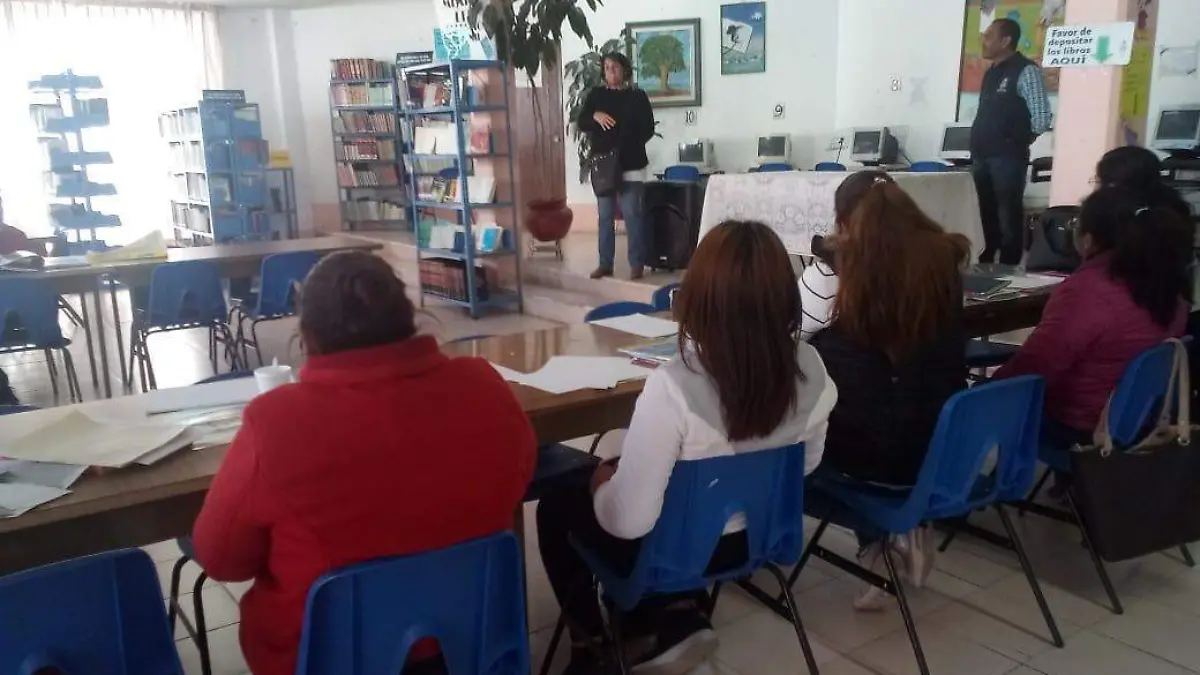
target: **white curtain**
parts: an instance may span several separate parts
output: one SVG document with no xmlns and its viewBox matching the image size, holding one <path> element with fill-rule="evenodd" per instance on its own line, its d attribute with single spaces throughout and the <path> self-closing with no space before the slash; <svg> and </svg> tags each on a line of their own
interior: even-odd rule
<svg viewBox="0 0 1200 675">
<path fill-rule="evenodd" d="M 89 168 L 89 180 L 116 184 L 117 196 L 93 199 L 94 208 L 121 216 L 123 226 L 99 231 L 99 236 L 110 243 L 123 243 L 155 229 L 166 230 L 170 224 L 167 146 L 160 136 L 157 117 L 164 111 L 197 103 L 203 89 L 220 88 L 221 68 L 214 10 L 189 6 L 141 7 L 100 4 L 0 0 L 0 127 L 0 190 L 5 222 L 29 231 L 49 231 L 48 201 L 43 175 L 46 168 L 28 105 L 33 100 L 28 81 L 68 70 L 101 78 L 112 121 L 108 127 L 84 131 L 85 149 L 111 152 L 114 164 Z"/>
</svg>

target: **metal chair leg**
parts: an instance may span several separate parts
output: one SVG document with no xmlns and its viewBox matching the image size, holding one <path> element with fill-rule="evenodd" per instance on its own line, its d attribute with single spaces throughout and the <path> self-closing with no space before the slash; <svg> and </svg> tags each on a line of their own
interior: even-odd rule
<svg viewBox="0 0 1200 675">
<path fill-rule="evenodd" d="M 196 633 L 194 641 L 200 656 L 202 675 L 212 675 L 211 660 L 207 636 L 206 620 L 203 607 L 202 588 L 204 583 L 207 579 L 207 575 L 202 570 L 193 586 L 193 604 L 195 616 L 195 623 Z"/>
<path fill-rule="evenodd" d="M 172 569 L 168 599 L 168 617 L 172 635 L 174 635 L 178 610 L 179 590 L 182 570 L 189 560 L 186 556 L 177 560 Z"/>
<path fill-rule="evenodd" d="M 63 369 L 67 383 L 69 397 L 72 402 L 83 402 L 82 393 L 78 378 L 78 375 L 73 362 L 73 358 L 68 349 L 64 347 L 61 351 L 63 359 Z"/>
<path fill-rule="evenodd" d="M 609 614 L 609 622 L 615 658 L 622 675 L 630 675 L 631 671 L 630 666 L 625 655 L 625 647 L 622 634 L 623 630 L 621 623 L 621 609 L 614 607 Z"/>
<path fill-rule="evenodd" d="M 565 613 L 561 612 L 557 622 L 540 670 L 538 675 L 549 675 L 549 673 L 553 659 L 567 624 Z"/>
<path fill-rule="evenodd" d="M 43 352 L 45 356 L 51 384 L 53 396 L 56 403 L 59 401 L 60 393 L 57 369 L 52 350 L 46 348 Z"/>
<path fill-rule="evenodd" d="M 589 450 L 589 454 L 595 456 L 599 444 L 601 440 L 607 432 L 607 431 L 600 433 L 596 435 L 593 441 Z"/>
<path fill-rule="evenodd" d="M 1030 493 L 1027 498 L 1027 502 L 1034 502 L 1040 493 L 1053 471 L 1047 468 L 1037 482 Z M 1023 518 L 1027 510 L 1025 503 L 1018 506 L 1018 515 Z"/>
<path fill-rule="evenodd" d="M 152 361 L 149 350 L 148 343 L 149 333 L 145 333 L 142 341 L 143 359 L 145 365 L 146 373 L 150 390 L 157 390 L 157 384 Z"/>
<path fill-rule="evenodd" d="M 888 546 L 882 546 L 882 555 L 890 580 L 895 590 L 895 596 L 899 605 L 909 639 L 912 646 L 919 670 L 922 675 L 929 675 L 930 671 L 917 634 L 914 621 L 907 600 L 906 595 L 895 569 L 895 565 Z"/>
<path fill-rule="evenodd" d="M 1061 649 L 1065 644 L 1056 622 L 1049 608 L 1028 556 L 1007 512 L 1000 503 L 995 503 L 995 509 L 999 515 L 1006 532 L 1021 563 L 1022 568 L 1044 618 L 1051 636 L 1053 644 Z"/>
<path fill-rule="evenodd" d="M 1184 562 L 1189 567 L 1195 567 L 1196 565 L 1195 561 L 1186 544 L 1185 544 L 1178 547 Z"/>
<path fill-rule="evenodd" d="M 959 532 L 959 529 L 955 527 L 945 537 L 937 549 L 939 553 L 944 553 L 957 536 Z"/>
<path fill-rule="evenodd" d="M 1092 560 L 1105 591 L 1109 598 L 1114 613 L 1119 615 L 1125 612 L 1112 584 L 1103 562 L 1095 548 L 1084 522 L 1078 510 L 1073 497 L 1068 490 L 1068 504 L 1082 536 L 1084 545 Z"/>
<path fill-rule="evenodd" d="M 815 675 L 819 672 L 813 651 L 802 623 L 790 585 L 779 567 L 772 563 L 768 563 L 764 566 L 779 582 L 787 608 L 803 653 L 808 672 Z"/>
<path fill-rule="evenodd" d="M 259 324 L 259 321 L 255 320 L 251 322 L 251 333 L 252 343 L 254 347 L 256 356 L 260 366 L 265 365 L 264 359 L 261 348 L 259 338 L 257 334 L 257 328 Z M 247 354 L 246 361 L 246 367 L 249 368 L 249 360 Z"/>
<path fill-rule="evenodd" d="M 829 517 L 821 521 L 790 575 L 787 580 L 787 586 L 790 590 L 794 585 L 811 555 L 816 548 L 818 543 L 830 523 Z"/>
<path fill-rule="evenodd" d="M 719 582 L 714 585 L 712 591 L 709 593 L 706 610 L 707 617 L 711 620 L 713 615 L 714 615 L 720 592 L 723 584 Z"/>
</svg>

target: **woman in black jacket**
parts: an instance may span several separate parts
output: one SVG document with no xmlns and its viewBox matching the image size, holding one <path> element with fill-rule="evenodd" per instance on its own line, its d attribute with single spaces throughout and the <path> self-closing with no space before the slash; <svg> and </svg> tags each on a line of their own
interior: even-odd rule
<svg viewBox="0 0 1200 675">
<path fill-rule="evenodd" d="M 599 222 L 599 265 L 590 278 L 597 279 L 613 275 L 615 251 L 615 209 L 619 199 L 627 234 L 628 256 L 632 279 L 641 279 L 644 273 L 645 255 L 643 209 L 642 204 L 648 159 L 645 147 L 654 134 L 655 121 L 649 99 L 644 91 L 631 86 L 632 68 L 628 59 L 621 53 L 610 53 L 603 56 L 605 84 L 592 89 L 586 98 L 576 123 L 579 129 L 590 134 L 592 157 L 615 151 L 622 174 L 621 184 L 616 193 L 597 197 Z"/>
</svg>

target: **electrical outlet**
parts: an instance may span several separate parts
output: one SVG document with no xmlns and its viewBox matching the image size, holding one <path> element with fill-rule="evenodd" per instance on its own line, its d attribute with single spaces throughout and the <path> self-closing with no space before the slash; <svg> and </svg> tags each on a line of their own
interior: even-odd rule
<svg viewBox="0 0 1200 675">
<path fill-rule="evenodd" d="M 845 138 L 840 136 L 831 138 L 827 146 L 826 150 L 838 150 L 843 148 L 845 143 Z"/>
</svg>

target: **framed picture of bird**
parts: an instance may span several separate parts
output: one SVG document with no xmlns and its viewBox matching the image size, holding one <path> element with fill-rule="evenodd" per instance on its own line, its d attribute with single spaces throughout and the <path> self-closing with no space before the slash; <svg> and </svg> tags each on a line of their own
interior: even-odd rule
<svg viewBox="0 0 1200 675">
<path fill-rule="evenodd" d="M 766 2 L 745 2 L 721 5 L 721 75 L 762 73 L 766 71 Z"/>
</svg>

